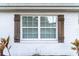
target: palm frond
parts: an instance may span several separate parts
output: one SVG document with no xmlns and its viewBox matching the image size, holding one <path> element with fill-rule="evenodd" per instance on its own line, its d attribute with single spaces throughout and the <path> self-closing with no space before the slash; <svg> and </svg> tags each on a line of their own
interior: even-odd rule
<svg viewBox="0 0 79 59">
<path fill-rule="evenodd" d="M 8 47 L 9 41 L 9 37 L 10 39 L 9 35 L 6 41 L 6 47 Z"/>
<path fill-rule="evenodd" d="M 77 39 L 76 38 L 74 42 L 72 42 L 70 43 L 77 47 L 79 46 L 79 40 Z"/>
</svg>

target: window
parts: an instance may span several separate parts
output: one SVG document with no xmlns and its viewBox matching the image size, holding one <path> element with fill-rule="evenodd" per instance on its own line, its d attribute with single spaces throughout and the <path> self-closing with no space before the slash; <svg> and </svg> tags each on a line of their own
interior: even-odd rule
<svg viewBox="0 0 79 59">
<path fill-rule="evenodd" d="M 21 38 L 26 40 L 33 39 L 34 41 L 34 39 L 38 40 L 47 39 L 56 39 L 57 35 L 57 24 L 56 26 L 57 22 L 57 16 L 22 16 L 21 21 Z"/>
</svg>

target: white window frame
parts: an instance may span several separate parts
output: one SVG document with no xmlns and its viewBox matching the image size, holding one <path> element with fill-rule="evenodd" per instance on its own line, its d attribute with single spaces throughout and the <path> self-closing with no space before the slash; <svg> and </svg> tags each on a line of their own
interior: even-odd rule
<svg viewBox="0 0 79 59">
<path fill-rule="evenodd" d="M 31 40 L 32 41 L 33 40 L 33 41 L 44 41 L 45 40 L 45 41 L 50 41 L 50 40 L 57 41 L 58 40 L 58 16 L 56 21 L 56 27 L 55 28 L 56 28 L 56 38 L 42 38 L 40 37 L 40 29 L 45 27 L 40 27 L 40 16 L 42 16 L 42 15 L 38 16 L 38 38 L 22 38 L 22 28 L 24 28 L 24 27 L 22 27 L 22 16 L 36 16 L 36 15 L 26 15 L 26 14 L 25 15 L 22 15 L 20 16 L 20 39 L 21 41 L 30 41 Z M 37 27 L 27 27 L 27 28 L 37 28 Z M 57 16 L 57 15 L 48 15 L 48 16 Z M 43 16 L 47 16 L 47 15 L 43 15 Z M 25 27 L 26 28 L 26 27 Z M 47 28 L 47 27 L 46 27 Z M 49 27 L 48 27 L 49 28 Z M 53 28 L 54 28 L 54 27 Z"/>
</svg>

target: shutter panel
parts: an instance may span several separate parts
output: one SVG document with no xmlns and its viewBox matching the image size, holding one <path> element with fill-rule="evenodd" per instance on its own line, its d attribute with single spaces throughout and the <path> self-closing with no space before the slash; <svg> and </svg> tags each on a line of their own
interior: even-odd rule
<svg viewBox="0 0 79 59">
<path fill-rule="evenodd" d="M 64 15 L 58 15 L 58 42 L 60 43 L 64 43 Z"/>
<path fill-rule="evenodd" d="M 20 42 L 20 15 L 16 14 L 14 17 L 14 42 Z"/>
</svg>

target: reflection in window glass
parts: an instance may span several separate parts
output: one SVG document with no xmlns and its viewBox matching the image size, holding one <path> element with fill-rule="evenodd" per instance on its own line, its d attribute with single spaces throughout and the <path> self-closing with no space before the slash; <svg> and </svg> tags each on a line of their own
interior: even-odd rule
<svg viewBox="0 0 79 59">
<path fill-rule="evenodd" d="M 22 17 L 22 26 L 25 27 L 38 27 L 38 18 L 36 17 L 29 16 L 26 16 Z"/>
<path fill-rule="evenodd" d="M 56 17 L 50 16 L 43 16 L 39 19 L 42 21 L 40 22 L 41 24 L 40 23 L 41 27 L 56 27 Z"/>
<path fill-rule="evenodd" d="M 56 38 L 56 28 L 41 28 L 41 38 Z"/>
<path fill-rule="evenodd" d="M 40 30 L 41 28 L 40 32 L 41 31 L 40 37 L 41 35 L 41 38 L 56 38 L 56 17 L 54 16 L 41 16 L 40 20 L 41 20 L 40 24 L 41 26 Z"/>
<path fill-rule="evenodd" d="M 22 19 L 22 27 L 25 27 L 23 28 L 22 29 L 22 34 L 23 32 L 22 37 L 25 38 L 38 38 L 38 17 L 36 16 L 23 16 Z M 30 27 L 30 28 L 29 29 L 29 27 Z M 35 27 L 37 28 L 34 28 Z"/>
<path fill-rule="evenodd" d="M 38 38 L 38 29 L 36 28 L 23 28 L 23 38 Z"/>
</svg>

